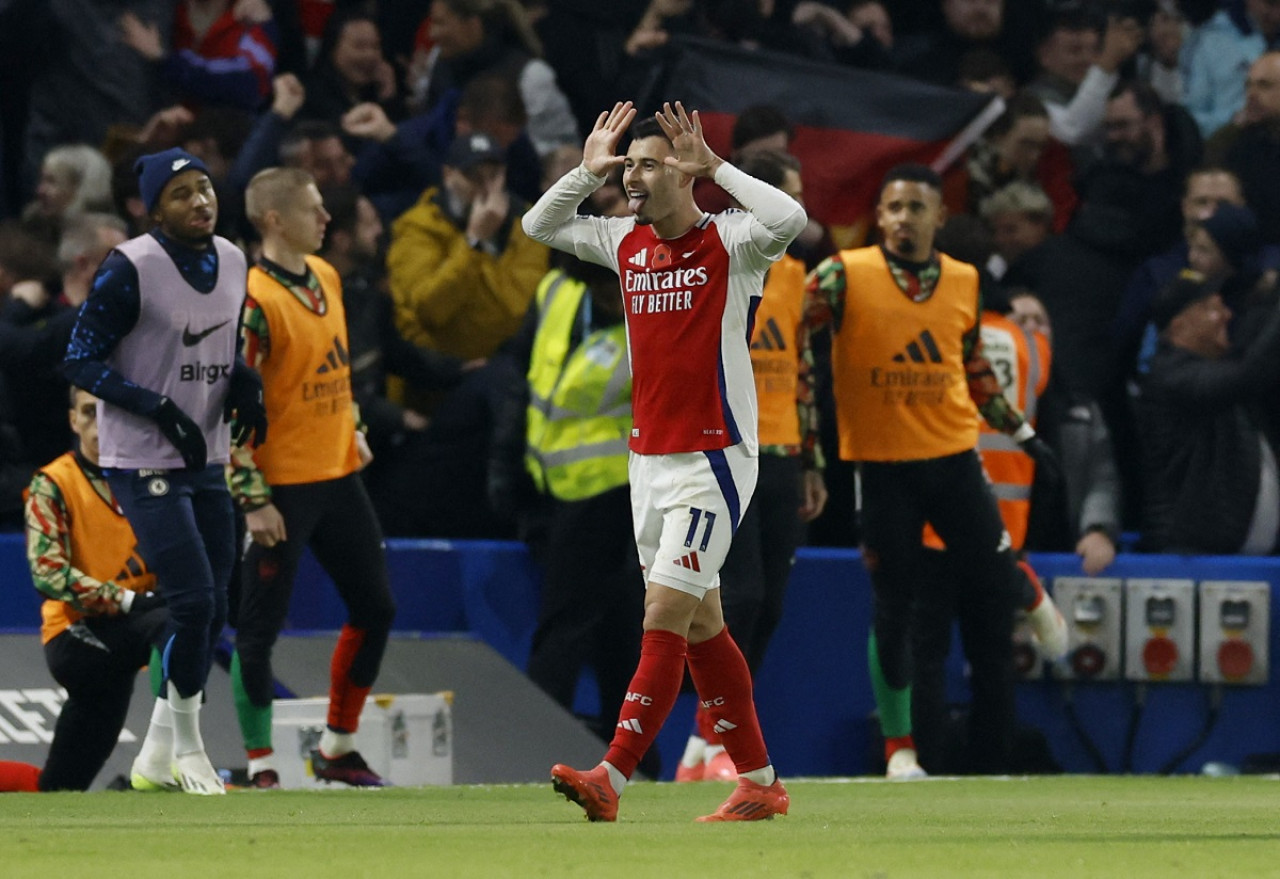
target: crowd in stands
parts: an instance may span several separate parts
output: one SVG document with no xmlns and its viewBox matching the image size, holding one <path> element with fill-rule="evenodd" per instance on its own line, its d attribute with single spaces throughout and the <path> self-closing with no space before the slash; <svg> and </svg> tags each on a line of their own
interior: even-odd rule
<svg viewBox="0 0 1280 879">
<path fill-rule="evenodd" d="M 1001 96 L 1005 111 L 945 173 L 947 209 L 955 225 L 941 243 L 977 266 L 1027 327 L 1052 330 L 1052 379 L 1042 412 L 1067 471 L 1064 485 L 1036 487 L 1028 549 L 1079 551 L 1093 569 L 1132 531 L 1145 551 L 1274 553 L 1280 518 L 1278 289 L 1280 240 L 1280 0 L 241 0 L 0 0 L 0 452 L 0 528 L 21 528 L 21 491 L 34 471 L 70 447 L 61 360 L 75 315 L 105 254 L 149 224 L 132 167 L 140 155 L 179 145 L 206 163 L 220 198 L 219 231 L 255 255 L 257 233 L 243 215 L 244 189 L 257 171 L 280 164 L 312 173 L 331 216 L 322 253 L 343 278 L 355 389 L 375 457 L 364 477 L 387 535 L 468 538 L 526 536 L 537 527 L 521 491 L 493 489 L 491 444 L 503 427 L 504 399 L 525 368 L 514 348 L 544 276 L 569 267 L 523 232 L 519 218 L 548 185 L 581 160 L 582 139 L 600 112 L 639 93 L 672 41 L 684 35 L 713 39 L 762 56 L 774 52 Z M 792 130 L 786 107 L 761 106 L 739 115 L 731 161 L 761 149 L 787 150 Z M 809 530 L 810 543 L 853 544 L 852 478 L 830 460 L 831 504 Z M 814 221 L 792 250 L 811 268 L 839 246 L 862 245 Z M 583 209 L 607 216 L 627 213 L 626 195 L 612 182 L 595 193 Z M 727 207 L 724 193 L 698 191 L 702 208 Z"/>
</svg>

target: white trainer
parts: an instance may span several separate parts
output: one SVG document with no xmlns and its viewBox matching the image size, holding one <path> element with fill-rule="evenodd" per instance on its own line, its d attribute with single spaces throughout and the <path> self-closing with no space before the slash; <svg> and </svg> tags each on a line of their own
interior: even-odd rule
<svg viewBox="0 0 1280 879">
<path fill-rule="evenodd" d="M 1069 633 L 1066 621 L 1048 593 L 1044 591 L 1037 606 L 1027 613 L 1027 619 L 1042 656 L 1049 662 L 1057 662 L 1067 655 L 1069 640 Z"/>
<path fill-rule="evenodd" d="M 899 748 L 890 758 L 887 765 L 886 778 L 893 781 L 908 781 L 926 778 L 927 774 L 919 764 L 916 752 L 913 748 Z"/>
<path fill-rule="evenodd" d="M 174 773 L 185 793 L 200 795 L 222 795 L 226 793 L 223 782 L 204 751 L 198 751 L 177 756 L 174 763 Z"/>
</svg>

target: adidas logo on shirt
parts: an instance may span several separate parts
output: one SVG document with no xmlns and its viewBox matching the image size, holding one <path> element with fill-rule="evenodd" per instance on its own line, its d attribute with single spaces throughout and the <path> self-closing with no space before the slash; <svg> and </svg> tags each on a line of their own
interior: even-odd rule
<svg viewBox="0 0 1280 879">
<path fill-rule="evenodd" d="M 643 268 L 646 266 L 648 249 L 644 248 L 632 256 L 627 260 L 629 264 L 639 268 Z"/>
<path fill-rule="evenodd" d="M 908 344 L 904 353 L 900 353 L 893 356 L 893 362 L 902 363 L 909 360 L 914 363 L 921 363 L 930 362 L 938 365 L 943 362 L 942 356 L 930 331 L 926 329 L 920 335 L 917 341 L 913 341 Z"/>
<path fill-rule="evenodd" d="M 316 374 L 324 374 L 344 366 L 348 366 L 350 362 L 349 353 L 343 345 L 339 337 L 335 336 L 333 340 L 333 346 L 326 356 L 325 362 L 316 369 Z"/>
<path fill-rule="evenodd" d="M 750 346 L 753 350 L 776 351 L 784 351 L 789 350 L 785 340 L 774 318 L 769 318 L 760 328 Z"/>
</svg>

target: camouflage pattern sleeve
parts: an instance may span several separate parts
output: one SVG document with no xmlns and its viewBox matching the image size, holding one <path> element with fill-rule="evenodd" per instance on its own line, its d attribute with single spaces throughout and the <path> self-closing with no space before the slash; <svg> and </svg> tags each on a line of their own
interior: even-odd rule
<svg viewBox="0 0 1280 879">
<path fill-rule="evenodd" d="M 975 324 L 973 330 L 966 334 L 964 342 L 965 368 L 969 394 L 974 401 L 983 417 L 992 428 L 1005 434 L 1013 434 L 1024 424 L 1025 418 L 1008 400 L 1001 390 L 1000 384 L 990 363 L 983 353 L 979 325 Z"/>
<path fill-rule="evenodd" d="M 252 295 L 246 296 L 241 319 L 242 348 L 246 364 L 255 369 L 259 369 L 270 353 L 270 335 L 266 315 Z"/>
<path fill-rule="evenodd" d="M 250 512 L 270 504 L 272 497 L 271 489 L 263 474 L 254 461 L 251 448 L 233 445 L 231 452 L 231 460 L 227 467 L 227 483 L 234 500 L 243 511 Z"/>
<path fill-rule="evenodd" d="M 814 358 L 810 342 L 811 334 L 801 327 L 796 348 L 799 352 L 798 379 L 796 386 L 796 403 L 801 440 L 800 451 L 802 465 L 805 470 L 819 470 L 826 469 L 819 440 L 819 410 L 816 399 Z"/>
<path fill-rule="evenodd" d="M 37 590 L 48 598 L 65 602 L 80 612 L 90 615 L 114 614 L 119 612 L 123 588 L 114 583 L 97 580 L 72 566 L 69 518 L 65 503 L 57 484 L 43 472 L 33 476 L 25 506 L 27 556 L 33 582 Z"/>
<path fill-rule="evenodd" d="M 811 332 L 831 324 L 838 330 L 842 321 L 846 294 L 846 278 L 843 260 L 837 255 L 826 259 L 807 275 L 804 307 L 801 326 Z M 807 346 L 807 335 L 802 336 Z"/>
</svg>

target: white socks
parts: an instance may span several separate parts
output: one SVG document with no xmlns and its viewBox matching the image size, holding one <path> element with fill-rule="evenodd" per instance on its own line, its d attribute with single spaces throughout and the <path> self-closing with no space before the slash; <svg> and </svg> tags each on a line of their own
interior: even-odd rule
<svg viewBox="0 0 1280 879">
<path fill-rule="evenodd" d="M 616 795 L 620 796 L 628 781 L 626 777 L 615 767 L 610 763 L 606 761 L 602 761 L 601 765 L 606 769 L 612 787 Z"/>
<path fill-rule="evenodd" d="M 687 741 L 685 749 L 680 762 L 683 766 L 692 768 L 703 764 L 706 756 L 707 746 L 705 739 L 696 735 L 691 735 Z"/>
<path fill-rule="evenodd" d="M 252 758 L 249 759 L 247 772 L 249 778 L 251 779 L 260 772 L 268 770 L 275 771 L 279 771 L 274 761 L 274 754 L 269 754 L 262 757 Z"/>
<path fill-rule="evenodd" d="M 154 704 L 149 726 L 139 751 L 137 760 L 141 765 L 161 767 L 167 772 L 174 755 L 174 736 L 170 706 L 167 700 L 157 697 Z"/>
<path fill-rule="evenodd" d="M 181 697 L 173 684 L 168 682 L 168 699 L 172 720 L 175 756 L 180 756 L 192 753 L 204 753 L 204 746 L 199 727 L 199 714 L 203 695 L 201 691 L 189 697 Z"/>
<path fill-rule="evenodd" d="M 777 775 L 772 764 L 769 764 L 760 769 L 742 773 L 740 777 L 745 778 L 757 784 L 767 787 L 772 785 L 777 779 Z"/>
<path fill-rule="evenodd" d="M 338 733 L 326 727 L 321 736 L 318 746 L 319 751 L 325 756 L 330 758 L 342 756 L 355 750 L 354 735 L 349 733 Z"/>
</svg>

